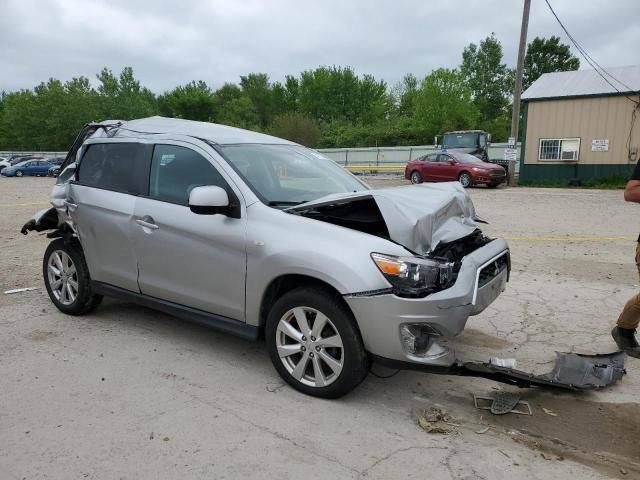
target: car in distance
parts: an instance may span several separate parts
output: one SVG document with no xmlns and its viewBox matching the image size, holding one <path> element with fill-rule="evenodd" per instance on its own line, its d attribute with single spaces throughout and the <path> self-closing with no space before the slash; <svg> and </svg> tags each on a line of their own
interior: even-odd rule
<svg viewBox="0 0 640 480">
<path fill-rule="evenodd" d="M 471 186 L 483 184 L 491 188 L 495 188 L 505 181 L 506 176 L 505 169 L 501 166 L 486 162 L 470 154 L 453 150 L 428 154 L 408 162 L 405 168 L 405 178 L 415 184 L 426 182 L 437 182 L 458 181 L 466 188 Z"/>
<path fill-rule="evenodd" d="M 287 383 L 305 394 L 334 399 L 352 390 L 366 377 L 372 360 L 407 368 L 445 369 L 457 364 L 454 352 L 438 340 L 461 333 L 469 317 L 482 312 L 505 288 L 510 268 L 509 247 L 504 240 L 486 238 L 478 228 L 472 202 L 458 182 L 429 185 L 415 185 L 373 190 L 343 168 L 313 150 L 276 137 L 210 123 L 155 117 L 129 121 L 113 121 L 87 125 L 78 137 L 62 167 L 51 196 L 52 208 L 39 212 L 22 227 L 22 232 L 49 230 L 51 241 L 43 257 L 43 278 L 50 299 L 59 310 L 70 315 L 86 314 L 98 306 L 105 295 L 135 302 L 239 336 L 264 339 L 274 367 Z"/>
<path fill-rule="evenodd" d="M 15 176 L 19 177 L 26 176 L 47 176 L 50 169 L 53 165 L 46 161 L 42 160 L 26 160 L 9 167 L 5 167 L 0 173 L 5 176 L 10 177 Z"/>
</svg>

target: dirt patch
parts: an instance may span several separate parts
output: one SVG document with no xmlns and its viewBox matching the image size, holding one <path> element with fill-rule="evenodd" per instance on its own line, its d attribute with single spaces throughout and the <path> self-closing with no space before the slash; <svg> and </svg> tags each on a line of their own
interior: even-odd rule
<svg viewBox="0 0 640 480">
<path fill-rule="evenodd" d="M 639 403 L 612 403 L 592 402 L 564 397 L 534 396 L 526 396 L 533 410 L 534 416 L 511 415 L 483 417 L 491 423 L 511 433 L 514 440 L 544 453 L 552 453 L 558 458 L 570 458 L 610 475 L 622 476 L 624 478 L 640 478 L 640 407 Z"/>
<path fill-rule="evenodd" d="M 482 347 L 493 349 L 503 349 L 511 347 L 513 344 L 504 338 L 499 337 L 487 334 L 479 330 L 471 328 L 467 328 L 463 332 L 456 340 L 457 344 L 464 345 Z"/>
<path fill-rule="evenodd" d="M 25 335 L 25 338 L 29 339 L 34 341 L 41 342 L 57 337 L 59 334 L 55 332 L 39 330 L 35 330 Z"/>
</svg>

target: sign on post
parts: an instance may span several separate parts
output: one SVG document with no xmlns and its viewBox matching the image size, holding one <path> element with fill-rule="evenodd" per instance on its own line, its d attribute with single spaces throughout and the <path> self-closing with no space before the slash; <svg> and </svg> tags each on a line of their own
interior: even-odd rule
<svg viewBox="0 0 640 480">
<path fill-rule="evenodd" d="M 593 139 L 592 141 L 591 150 L 594 152 L 605 152 L 609 150 L 609 140 L 607 139 Z"/>
<path fill-rule="evenodd" d="M 507 161 L 514 161 L 514 163 L 517 159 L 517 149 L 515 148 L 505 148 L 504 151 L 504 160 Z"/>
</svg>

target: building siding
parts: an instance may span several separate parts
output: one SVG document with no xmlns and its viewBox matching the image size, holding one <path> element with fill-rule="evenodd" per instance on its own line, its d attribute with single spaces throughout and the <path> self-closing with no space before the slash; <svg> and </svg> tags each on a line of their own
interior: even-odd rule
<svg viewBox="0 0 640 480">
<path fill-rule="evenodd" d="M 525 167 L 531 165 L 563 167 L 557 168 L 541 169 L 547 172 L 564 172 L 584 170 L 585 175 L 589 172 L 595 174 L 599 172 L 626 172 L 629 165 L 633 163 L 628 160 L 627 141 L 634 104 L 623 96 L 591 97 L 527 102 L 526 139 L 523 163 L 525 168 L 522 173 L 524 180 L 528 171 L 538 170 Z M 575 162 L 539 160 L 538 155 L 539 140 L 544 138 L 580 138 L 580 147 L 576 169 Z M 609 152 L 591 152 L 592 139 L 609 139 Z M 631 146 L 636 148 L 640 147 L 640 120 L 634 128 Z M 619 166 L 612 169 L 581 168 L 588 165 Z"/>
</svg>

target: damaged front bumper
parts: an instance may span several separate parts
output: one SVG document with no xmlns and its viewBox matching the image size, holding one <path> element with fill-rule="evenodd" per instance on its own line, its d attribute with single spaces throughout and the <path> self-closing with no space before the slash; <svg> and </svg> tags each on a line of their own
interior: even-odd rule
<svg viewBox="0 0 640 480">
<path fill-rule="evenodd" d="M 376 362 L 391 368 L 414 370 L 435 374 L 476 377 L 484 378 L 522 388 L 538 387 L 543 388 L 554 388 L 570 390 L 584 390 L 604 388 L 617 382 L 626 374 L 624 363 L 625 356 L 624 352 L 617 352 L 606 354 L 587 355 L 572 353 L 564 353 L 556 352 L 556 359 L 553 369 L 548 373 L 536 375 L 513 368 L 502 367 L 489 362 L 466 362 L 456 361 L 449 366 L 423 365 L 410 362 L 405 362 L 374 356 Z"/>
<path fill-rule="evenodd" d="M 391 293 L 379 294 L 354 294 L 343 297 L 353 312 L 362 334 L 365 347 L 371 354 L 395 360 L 431 365 L 450 366 L 455 362 L 455 352 L 439 345 L 435 340 L 438 336 L 448 337 L 458 335 L 465 327 L 468 317 L 480 313 L 497 298 L 504 289 L 509 277 L 510 263 L 508 245 L 504 240 L 497 239 L 472 252 L 463 259 L 455 284 L 451 287 L 423 298 L 402 298 Z M 422 354 L 416 356 L 407 350 L 403 335 L 406 330 L 405 326 L 416 326 L 430 331 L 429 340 Z"/>
</svg>

